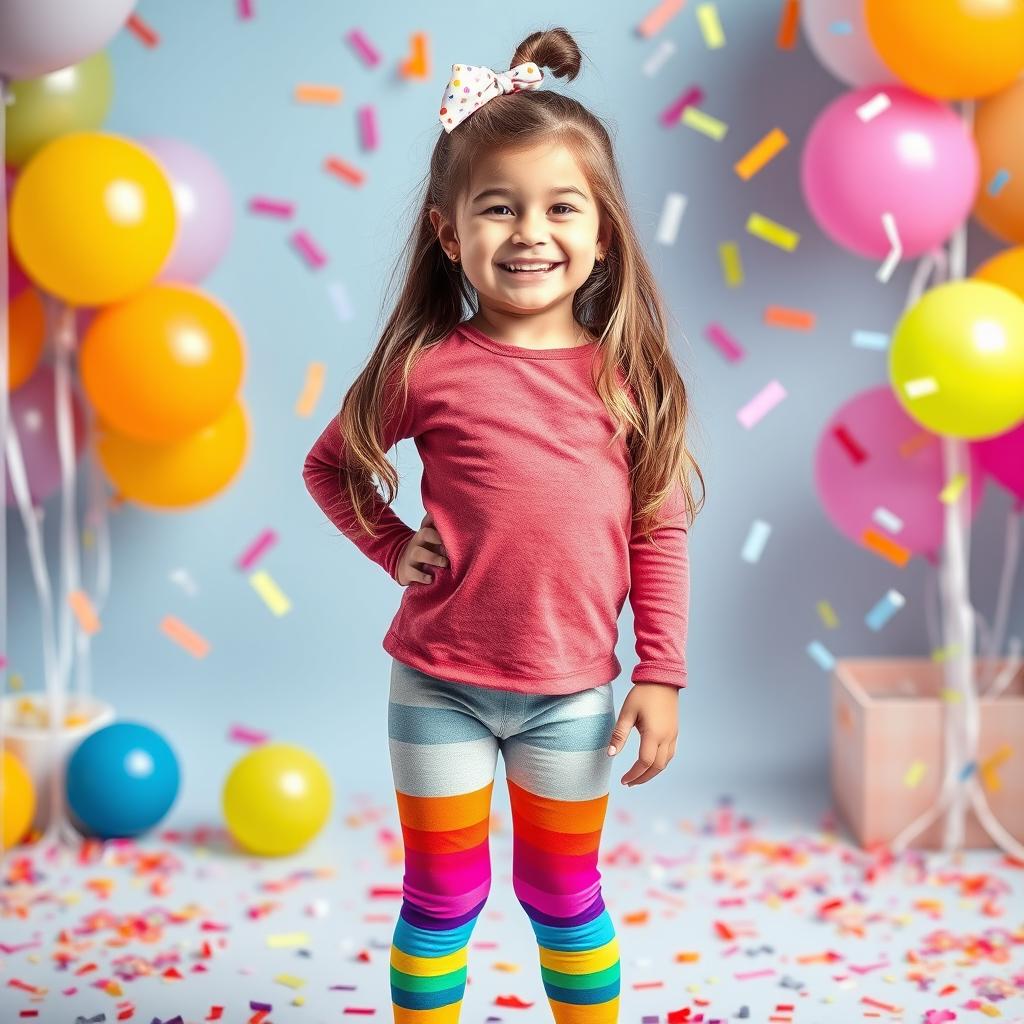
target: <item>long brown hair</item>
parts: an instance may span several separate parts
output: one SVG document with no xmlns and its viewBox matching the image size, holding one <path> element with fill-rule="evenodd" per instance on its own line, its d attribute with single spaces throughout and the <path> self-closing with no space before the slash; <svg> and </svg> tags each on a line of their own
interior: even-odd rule
<svg viewBox="0 0 1024 1024">
<path fill-rule="evenodd" d="M 374 475 L 382 482 L 388 506 L 397 494 L 398 475 L 380 444 L 382 426 L 395 411 L 384 407 L 388 393 L 407 401 L 409 373 L 420 352 L 443 341 L 477 304 L 476 292 L 459 265 L 448 260 L 428 216 L 433 208 L 454 222 L 457 203 L 469 182 L 474 153 L 526 148 L 537 143 L 561 143 L 570 149 L 594 192 L 601 214 L 613 227 L 608 252 L 573 298 L 574 319 L 600 341 L 594 384 L 616 426 L 613 442 L 626 430 L 631 465 L 630 480 L 634 520 L 648 538 L 662 504 L 680 481 L 685 495 L 688 525 L 703 505 L 703 476 L 686 443 L 687 393 L 668 344 L 664 304 L 633 227 L 608 132 L 600 120 L 575 99 L 544 88 L 496 96 L 478 108 L 449 134 L 442 129 L 434 147 L 411 234 L 391 276 L 404 264 L 402 289 L 378 342 L 344 398 L 339 418 L 347 455 L 345 478 L 356 517 L 364 531 L 376 537 L 366 512 Z M 571 81 L 580 71 L 581 52 L 570 34 L 562 27 L 530 33 L 517 47 L 508 67 L 531 62 Z M 691 467 L 701 482 L 701 503 L 696 506 L 690 478 Z M 635 407 L 618 381 L 619 373 L 632 393 Z"/>
</svg>

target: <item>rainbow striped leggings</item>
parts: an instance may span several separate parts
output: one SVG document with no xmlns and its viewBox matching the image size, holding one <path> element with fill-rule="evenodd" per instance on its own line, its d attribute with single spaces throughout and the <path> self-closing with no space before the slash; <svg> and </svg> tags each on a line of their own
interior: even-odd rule
<svg viewBox="0 0 1024 1024">
<path fill-rule="evenodd" d="M 502 750 L 513 821 L 513 890 L 531 922 L 538 944 L 542 982 L 557 1024 L 612 1024 L 618 1020 L 620 973 L 617 938 L 602 897 L 597 852 L 606 811 L 611 760 L 606 752 L 615 717 L 611 683 L 566 695 L 532 695 L 441 680 L 393 659 L 390 684 L 388 724 L 391 761 L 405 848 L 403 900 L 391 947 L 389 979 L 396 1024 L 454 1024 L 458 1021 L 467 979 L 467 945 L 490 888 L 489 818 L 497 755 Z"/>
</svg>

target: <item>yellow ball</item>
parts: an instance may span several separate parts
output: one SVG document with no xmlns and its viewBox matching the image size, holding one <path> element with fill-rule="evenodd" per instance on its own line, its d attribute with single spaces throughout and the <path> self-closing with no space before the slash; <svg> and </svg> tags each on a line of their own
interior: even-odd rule
<svg viewBox="0 0 1024 1024">
<path fill-rule="evenodd" d="M 332 803 L 332 789 L 329 776 L 319 760 L 305 749 L 283 743 L 271 743 L 256 748 L 239 759 L 229 774 L 222 791 L 222 807 L 228 830 L 242 847 L 251 853 L 267 856 L 291 854 L 301 849 L 317 835 L 328 820 Z"/>
<path fill-rule="evenodd" d="M 910 416 L 934 434 L 975 440 L 1002 434 L 1024 419 L 1024 302 L 1005 287 L 985 281 L 968 279 L 946 283 L 928 291 L 901 317 L 894 331 L 889 356 L 889 377 L 897 397 Z"/>
<path fill-rule="evenodd" d="M 0 813 L 2 817 L 2 833 L 0 833 L 0 850 L 6 850 L 18 844 L 24 837 L 28 831 L 35 813 L 36 799 L 34 787 L 30 776 L 20 761 L 11 752 L 4 750 L 2 756 L 2 764 L 0 768 Z"/>
<path fill-rule="evenodd" d="M 70 132 L 44 145 L 27 163 L 16 181 L 10 207 L 10 236 L 13 249 L 27 275 L 44 289 L 74 305 L 103 305 L 125 297 L 153 280 L 169 256 L 178 226 L 172 187 L 158 162 L 141 146 L 121 136 L 97 132 Z"/>
</svg>

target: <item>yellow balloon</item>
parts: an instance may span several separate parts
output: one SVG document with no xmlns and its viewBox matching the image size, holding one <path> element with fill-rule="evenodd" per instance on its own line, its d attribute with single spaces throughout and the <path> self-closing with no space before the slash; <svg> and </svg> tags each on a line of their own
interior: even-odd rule
<svg viewBox="0 0 1024 1024">
<path fill-rule="evenodd" d="M 0 850 L 10 849 L 21 841 L 27 833 L 35 813 L 36 801 L 35 791 L 31 778 L 19 759 L 9 751 L 3 750 L 0 768 L 0 814 L 2 816 L 2 833 L 0 833 Z"/>
<path fill-rule="evenodd" d="M 243 848 L 258 855 L 283 855 L 299 851 L 318 834 L 328 820 L 332 802 L 332 789 L 329 776 L 319 760 L 305 749 L 283 743 L 271 743 L 257 747 L 237 761 L 226 779 L 222 793 L 222 808 L 228 830 Z"/>
<path fill-rule="evenodd" d="M 11 199 L 10 234 L 12 247 L 25 272 L 42 288 L 74 305 L 103 305 L 126 297 L 154 279 L 171 252 L 176 230 L 176 215 L 172 187 L 159 163 L 143 147 L 117 135 L 95 132 L 72 132 L 47 143 L 30 159 L 17 178 Z"/>
<path fill-rule="evenodd" d="M 96 451 L 101 465 L 120 496 L 142 505 L 158 509 L 173 509 L 196 504 L 212 497 L 224 489 L 243 465 L 248 451 L 248 418 L 241 400 L 236 398 L 224 414 L 207 426 L 184 438 L 167 443 L 149 443 L 117 432 L 101 421 L 97 425 Z"/>
<path fill-rule="evenodd" d="M 1024 0 L 898 0 L 863 0 L 864 19 L 868 35 L 879 56 L 892 72 L 915 91 L 937 98 L 958 99 L 991 95 L 1010 85 L 1024 68 Z"/>
<path fill-rule="evenodd" d="M 988 281 L 1008 289 L 1024 300 L 1024 245 L 1008 249 L 997 254 L 976 269 L 971 276 L 975 279 Z"/>
<path fill-rule="evenodd" d="M 889 377 L 896 394 L 908 414 L 935 434 L 975 440 L 1005 433 L 1024 418 L 1024 302 L 1008 289 L 987 281 L 969 279 L 945 283 L 928 291 L 898 320 L 889 351 Z"/>
</svg>

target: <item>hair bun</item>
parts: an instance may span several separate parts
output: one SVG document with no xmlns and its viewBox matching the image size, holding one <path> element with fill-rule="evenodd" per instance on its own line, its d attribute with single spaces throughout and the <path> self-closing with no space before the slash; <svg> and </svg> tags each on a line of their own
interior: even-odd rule
<svg viewBox="0 0 1024 1024">
<path fill-rule="evenodd" d="M 578 46 L 570 33 L 564 27 L 557 27 L 548 30 L 536 31 L 527 36 L 517 47 L 510 63 L 510 67 L 529 62 L 550 70 L 554 76 L 571 81 L 577 76 L 581 68 L 582 56 Z"/>
</svg>

